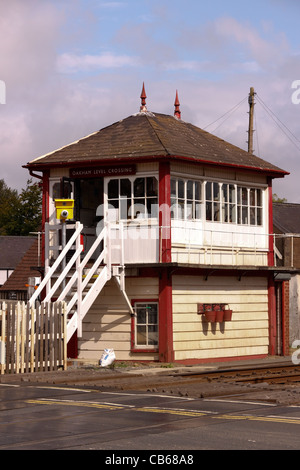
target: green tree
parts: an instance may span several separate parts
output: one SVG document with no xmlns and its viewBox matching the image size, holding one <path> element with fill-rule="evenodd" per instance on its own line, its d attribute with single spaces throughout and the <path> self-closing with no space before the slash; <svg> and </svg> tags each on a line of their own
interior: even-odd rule
<svg viewBox="0 0 300 470">
<path fill-rule="evenodd" d="M 272 201 L 276 203 L 287 203 L 287 199 L 285 198 L 280 198 L 275 192 L 272 197 Z"/>
<path fill-rule="evenodd" d="M 17 190 L 10 190 L 2 179 L 1 181 L 3 189 L 2 194 L 3 196 L 1 200 L 1 184 L 0 187 L 0 235 L 21 235 L 25 236 L 32 232 L 37 231 L 41 229 L 42 211 L 42 191 L 37 183 L 33 183 L 31 179 L 27 181 L 27 185 L 25 189 L 24 188 L 18 196 Z"/>
<path fill-rule="evenodd" d="M 18 194 L 17 190 L 13 190 L 6 185 L 4 179 L 1 179 L 0 182 L 0 235 L 8 235 L 7 230 L 7 226 L 10 222 L 10 219 L 16 215 L 16 208 L 18 205 Z"/>
<path fill-rule="evenodd" d="M 37 231 L 41 230 L 42 214 L 42 192 L 40 187 L 38 183 L 32 183 L 31 179 L 27 181 L 27 187 L 23 189 L 19 197 L 19 235 L 27 235 L 31 232 Z"/>
</svg>

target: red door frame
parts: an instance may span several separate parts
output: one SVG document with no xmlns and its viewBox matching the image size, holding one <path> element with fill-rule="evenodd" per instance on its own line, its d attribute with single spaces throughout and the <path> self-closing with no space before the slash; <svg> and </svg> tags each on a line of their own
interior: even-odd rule
<svg viewBox="0 0 300 470">
<path fill-rule="evenodd" d="M 168 267 L 161 270 L 159 282 L 159 362 L 174 362 L 173 339 L 173 329 L 172 306 L 172 277 Z"/>
<path fill-rule="evenodd" d="M 173 341 L 172 295 L 172 278 L 171 271 L 166 267 L 160 268 L 159 279 L 159 362 L 170 362 L 174 361 Z M 170 165 L 169 161 L 159 163 L 159 214 L 160 238 L 159 243 L 160 263 L 169 263 L 172 261 L 171 254 L 171 214 L 170 210 L 171 206 Z"/>
<path fill-rule="evenodd" d="M 171 262 L 171 214 L 170 210 L 171 204 L 171 197 L 170 190 L 171 192 L 170 171 L 170 162 L 160 162 L 159 165 L 159 231 L 160 235 L 159 240 L 159 261 L 163 263 L 167 263 Z"/>
</svg>

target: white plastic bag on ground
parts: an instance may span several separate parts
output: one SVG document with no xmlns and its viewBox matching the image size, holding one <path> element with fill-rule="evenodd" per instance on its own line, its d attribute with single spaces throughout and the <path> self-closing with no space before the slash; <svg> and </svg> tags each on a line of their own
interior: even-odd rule
<svg viewBox="0 0 300 470">
<path fill-rule="evenodd" d="M 101 367 L 103 367 L 108 366 L 112 364 L 116 358 L 114 351 L 114 349 L 104 349 L 104 351 L 99 362 Z"/>
</svg>

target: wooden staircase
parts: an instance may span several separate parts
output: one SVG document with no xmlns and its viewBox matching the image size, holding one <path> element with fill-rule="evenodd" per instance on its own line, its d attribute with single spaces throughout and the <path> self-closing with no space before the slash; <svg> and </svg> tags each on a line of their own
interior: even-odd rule
<svg viewBox="0 0 300 470">
<path fill-rule="evenodd" d="M 83 226 L 79 221 L 74 225 L 62 226 L 62 224 L 55 225 L 45 224 L 45 276 L 38 288 L 28 302 L 32 307 L 37 300 L 43 296 L 42 303 L 50 302 L 54 299 L 59 302 L 66 301 L 68 318 L 67 329 L 67 342 L 77 330 L 78 337 L 82 337 L 82 321 L 97 297 L 105 285 L 114 276 L 132 314 L 133 313 L 131 305 L 125 291 L 125 268 L 122 262 L 122 252 L 120 258 L 120 265 L 111 266 L 110 225 L 106 224 L 87 253 L 83 256 L 83 248 L 81 234 Z M 71 228 L 74 232 L 64 247 L 55 244 L 55 239 L 58 239 L 59 230 L 65 230 Z M 92 260 L 92 258 L 99 246 L 104 246 L 99 255 Z M 55 258 L 49 255 L 51 251 L 59 255 Z"/>
</svg>

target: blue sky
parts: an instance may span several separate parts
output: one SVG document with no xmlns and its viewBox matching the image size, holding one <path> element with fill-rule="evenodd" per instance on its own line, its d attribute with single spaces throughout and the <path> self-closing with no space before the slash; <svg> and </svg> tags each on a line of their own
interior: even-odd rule
<svg viewBox="0 0 300 470">
<path fill-rule="evenodd" d="M 246 150 L 247 146 L 248 107 L 247 98 L 250 87 L 254 87 L 257 94 L 255 109 L 255 154 L 292 173 L 289 177 L 275 182 L 273 191 L 290 202 L 300 202 L 300 193 L 297 188 L 300 175 L 300 138 L 299 125 L 300 105 L 292 102 L 292 83 L 300 78 L 300 2 L 296 0 L 228 1 L 174 0 L 122 0 L 118 1 L 82 0 L 12 0 L 1 3 L 0 32 L 0 80 L 6 84 L 6 104 L 0 104 L 0 148 L 2 177 L 12 187 L 19 189 L 25 186 L 29 174 L 21 166 L 36 157 L 56 149 L 130 115 L 139 110 L 142 83 L 145 82 L 148 110 L 173 114 L 176 89 L 178 90 L 183 120 L 190 122 Z M 234 112 L 226 113 L 234 107 Z"/>
</svg>

